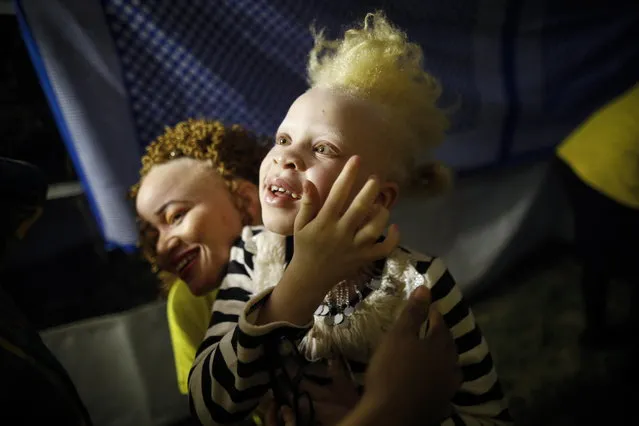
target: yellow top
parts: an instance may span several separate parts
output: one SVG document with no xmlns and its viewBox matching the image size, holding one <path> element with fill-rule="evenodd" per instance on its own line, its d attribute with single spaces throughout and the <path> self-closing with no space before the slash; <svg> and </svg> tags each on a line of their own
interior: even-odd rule
<svg viewBox="0 0 639 426">
<path fill-rule="evenodd" d="M 212 313 L 212 307 L 217 294 L 217 289 L 203 296 L 194 296 L 184 282 L 178 279 L 170 288 L 167 303 L 167 313 L 170 335 L 174 356 L 178 386 L 180 393 L 188 396 L 188 376 L 194 361 L 196 352 L 206 333 Z M 253 423 L 258 426 L 263 424 L 257 411 L 252 417 Z"/>
<path fill-rule="evenodd" d="M 196 352 L 206 333 L 211 316 L 212 306 L 216 296 L 217 290 L 200 297 L 193 295 L 186 284 L 180 280 L 176 280 L 169 290 L 167 305 L 167 314 L 170 334 L 174 355 L 178 386 L 181 393 L 188 395 L 188 375 L 194 361 Z"/>
<path fill-rule="evenodd" d="M 618 202 L 632 208 L 639 209 L 639 82 L 629 90 L 594 113 L 576 129 L 559 145 L 557 153 L 585 183 Z"/>
</svg>

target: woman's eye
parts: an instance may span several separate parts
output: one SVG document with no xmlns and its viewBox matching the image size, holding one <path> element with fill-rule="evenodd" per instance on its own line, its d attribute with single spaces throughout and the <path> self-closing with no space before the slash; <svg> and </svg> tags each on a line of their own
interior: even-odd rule
<svg viewBox="0 0 639 426">
<path fill-rule="evenodd" d="M 182 220 L 186 213 L 185 211 L 180 211 L 171 215 L 167 218 L 167 222 L 170 226 L 171 225 L 175 224 Z"/>
</svg>

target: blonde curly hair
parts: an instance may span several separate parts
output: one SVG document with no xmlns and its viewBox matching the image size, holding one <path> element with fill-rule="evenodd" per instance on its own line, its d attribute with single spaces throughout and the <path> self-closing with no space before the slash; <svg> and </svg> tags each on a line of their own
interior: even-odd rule
<svg viewBox="0 0 639 426">
<path fill-rule="evenodd" d="M 147 146 L 141 161 L 140 179 L 129 191 L 130 198 L 136 200 L 143 179 L 153 167 L 180 158 L 190 158 L 209 162 L 222 178 L 232 195 L 236 193 L 238 178 L 254 183 L 258 182 L 260 164 L 271 144 L 270 138 L 257 136 L 236 124 L 227 127 L 219 121 L 200 119 L 189 119 L 171 127 L 166 127 L 165 132 Z M 138 216 L 139 230 L 138 244 L 143 255 L 147 259 L 166 286 L 175 280 L 173 276 L 159 270 L 156 254 L 157 232 Z M 248 213 L 242 197 L 234 196 L 233 199 L 242 217 L 243 224 L 248 225 L 251 219 Z"/>
<path fill-rule="evenodd" d="M 392 129 L 399 135 L 400 146 L 394 146 L 400 156 L 394 175 L 398 182 L 411 186 L 417 185 L 436 192 L 449 186 L 451 177 L 447 168 L 435 163 L 430 163 L 419 168 L 413 162 L 419 150 L 431 150 L 443 141 L 448 122 L 445 112 L 437 106 L 442 90 L 440 83 L 423 68 L 423 52 L 419 45 L 409 42 L 406 34 L 394 26 L 381 11 L 367 14 L 362 24 L 346 31 L 341 40 L 326 40 L 322 32 L 311 29 L 315 42 L 309 56 L 307 67 L 308 82 L 312 88 L 316 87 L 335 90 L 357 98 L 371 101 L 385 108 L 392 122 L 400 123 Z"/>
</svg>

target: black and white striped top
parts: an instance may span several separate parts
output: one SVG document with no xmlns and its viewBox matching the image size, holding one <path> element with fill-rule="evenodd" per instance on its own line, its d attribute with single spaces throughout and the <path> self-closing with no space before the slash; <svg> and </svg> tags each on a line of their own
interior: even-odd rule
<svg viewBox="0 0 639 426">
<path fill-rule="evenodd" d="M 265 348 L 276 339 L 286 338 L 298 342 L 309 332 L 313 324 L 299 327 L 283 322 L 259 326 L 255 325 L 261 304 L 270 296 L 271 288 L 255 281 L 262 277 L 257 270 L 256 264 L 264 245 L 262 239 L 272 234 L 260 227 L 247 227 L 232 249 L 228 269 L 215 301 L 209 328 L 196 356 L 189 378 L 190 403 L 192 413 L 203 425 L 233 425 L 246 419 L 270 390 L 269 368 Z M 463 384 L 453 399 L 453 414 L 441 424 L 446 426 L 469 425 L 503 425 L 512 423 L 504 396 L 494 368 L 490 352 L 472 313 L 449 272 L 439 258 L 430 258 L 401 248 L 400 253 L 410 259 L 410 264 L 431 290 L 433 307 L 440 311 L 455 340 L 463 375 Z M 280 261 L 287 265 L 292 256 L 292 237 L 282 238 Z M 366 364 L 346 358 L 358 382 L 362 377 Z M 375 295 L 383 304 L 385 297 L 405 297 L 410 291 L 404 291 L 395 296 Z M 393 255 L 380 263 L 387 265 L 395 260 Z M 393 268 L 385 267 L 386 273 Z"/>
</svg>

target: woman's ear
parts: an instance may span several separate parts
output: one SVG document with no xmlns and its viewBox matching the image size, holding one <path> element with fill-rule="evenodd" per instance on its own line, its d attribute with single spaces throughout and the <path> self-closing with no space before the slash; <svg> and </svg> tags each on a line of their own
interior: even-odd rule
<svg viewBox="0 0 639 426">
<path fill-rule="evenodd" d="M 399 193 L 399 187 L 397 183 L 393 182 L 386 182 L 382 184 L 376 203 L 380 204 L 389 210 L 393 207 L 397 200 Z"/>
<path fill-rule="evenodd" d="M 250 221 L 249 225 L 261 225 L 261 208 L 259 200 L 259 192 L 256 185 L 244 179 L 239 179 L 236 184 L 236 194 L 241 197 Z"/>
</svg>

